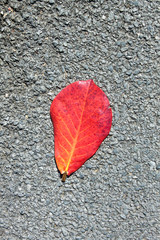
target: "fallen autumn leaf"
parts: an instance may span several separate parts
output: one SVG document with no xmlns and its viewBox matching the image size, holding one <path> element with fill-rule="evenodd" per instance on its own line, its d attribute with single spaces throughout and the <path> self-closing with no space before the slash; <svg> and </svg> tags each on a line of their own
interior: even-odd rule
<svg viewBox="0 0 160 240">
<path fill-rule="evenodd" d="M 56 96 L 51 105 L 50 109 L 50 113 L 54 128 L 55 148 L 55 157 L 57 166 L 61 174 L 63 174 L 62 181 L 65 181 L 67 175 L 69 175 L 74 172 L 83 165 L 85 161 L 91 157 L 97 150 L 104 139 L 106 138 L 110 131 L 112 122 L 112 111 L 110 107 L 109 101 L 107 97 L 103 91 L 90 79 L 85 81 L 78 81 L 73 83 L 69 85 L 65 88 Z"/>
</svg>

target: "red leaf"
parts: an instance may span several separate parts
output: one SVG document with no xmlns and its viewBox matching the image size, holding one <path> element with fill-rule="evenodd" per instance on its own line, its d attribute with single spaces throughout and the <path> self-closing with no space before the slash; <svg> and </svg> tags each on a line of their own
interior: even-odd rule
<svg viewBox="0 0 160 240">
<path fill-rule="evenodd" d="M 55 157 L 57 165 L 59 170 L 64 176 L 69 175 L 75 171 L 82 166 L 86 160 L 90 158 L 97 150 L 104 139 L 106 138 L 110 131 L 112 122 L 112 111 L 110 107 L 109 101 L 107 97 L 103 91 L 91 80 L 85 81 L 78 81 L 69 85 L 65 88 L 56 96 L 51 105 L 50 112 L 54 128 L 55 144 Z"/>
</svg>

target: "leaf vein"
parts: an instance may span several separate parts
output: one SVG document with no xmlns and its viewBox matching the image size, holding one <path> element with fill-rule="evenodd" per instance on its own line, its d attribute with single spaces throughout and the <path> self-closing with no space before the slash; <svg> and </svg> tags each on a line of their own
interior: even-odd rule
<svg viewBox="0 0 160 240">
<path fill-rule="evenodd" d="M 59 128 L 59 133 L 61 134 L 68 144 L 72 147 L 72 145 L 62 132 Z"/>
<path fill-rule="evenodd" d="M 77 131 L 77 129 L 76 128 L 70 115 L 68 114 L 69 117 L 72 123 L 72 125 L 73 125 L 75 130 Z"/>
<path fill-rule="evenodd" d="M 84 148 L 93 144 L 97 142 L 97 140 L 93 142 L 79 147 L 75 147 L 77 148 L 75 149 Z"/>
<path fill-rule="evenodd" d="M 90 134 L 86 135 L 78 140 L 78 142 L 80 142 L 86 138 L 90 136 L 91 136 L 97 132 L 97 130 L 95 131 Z"/>
<path fill-rule="evenodd" d="M 66 123 L 63 119 L 61 115 L 59 114 L 60 117 L 62 121 L 66 127 L 66 128 L 68 131 L 72 139 L 74 140 L 74 137 L 73 137 L 71 132 Z"/>
<path fill-rule="evenodd" d="M 61 161 L 66 164 L 64 159 L 63 159 L 61 155 L 60 155 L 57 157 L 61 159 L 59 160 L 63 160 Z"/>
<path fill-rule="evenodd" d="M 97 109 L 90 115 L 89 116 L 86 120 L 85 118 L 85 122 L 84 120 L 83 124 L 87 121 L 94 115 L 97 110 Z"/>
<path fill-rule="evenodd" d="M 69 153 L 65 147 L 59 142 L 61 141 L 58 141 L 58 143 L 60 146 L 61 147 L 65 150 L 68 155 L 69 155 Z"/>
</svg>

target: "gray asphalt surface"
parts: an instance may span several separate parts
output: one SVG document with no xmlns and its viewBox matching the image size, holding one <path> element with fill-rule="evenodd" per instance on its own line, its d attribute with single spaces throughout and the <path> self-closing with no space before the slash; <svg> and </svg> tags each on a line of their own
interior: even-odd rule
<svg viewBox="0 0 160 240">
<path fill-rule="evenodd" d="M 95 1 L 80 0 L 60 1 L 53 0 L 37 1 L 0 0 L 0 25 L 1 29 L 0 38 L 0 93 L 0 137 L 1 165 L 1 195 L 0 210 L 1 222 L 0 239 L 7 240 L 27 239 L 32 240 L 69 239 L 78 240 L 104 240 L 108 239 L 123 240 L 160 240 L 160 178 L 159 143 L 160 109 L 158 101 L 159 89 L 159 78 L 158 67 L 160 54 L 159 41 L 160 18 L 159 18 L 160 2 L 148 0 L 136 1 L 103 0 Z M 113 124 L 110 134 L 93 157 L 63 183 L 62 182 L 54 160 L 54 135 L 49 113 L 51 101 L 65 86 L 77 80 L 91 79 L 106 93 L 110 101 L 113 112 Z"/>
</svg>

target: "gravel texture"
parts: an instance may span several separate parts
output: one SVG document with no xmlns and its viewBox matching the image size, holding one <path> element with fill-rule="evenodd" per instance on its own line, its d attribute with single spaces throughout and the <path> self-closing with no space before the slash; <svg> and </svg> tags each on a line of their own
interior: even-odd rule
<svg viewBox="0 0 160 240">
<path fill-rule="evenodd" d="M 0 7 L 0 94 L 0 141 L 1 163 L 1 204 L 0 209 L 1 221 L 0 240 L 7 240 L 46 240 L 54 239 L 67 240 L 104 240 L 108 239 L 123 240 L 160 240 L 160 177 L 159 144 L 160 108 L 158 101 L 160 85 L 158 69 L 160 55 L 159 40 L 160 18 L 159 20 L 160 1 L 142 0 L 101 0 L 97 1 L 79 0 L 60 1 L 56 0 L 28 0 L 24 1 L 12 0 L 0 0 Z M 51 101 L 65 86 L 77 80 L 91 79 L 108 95 L 113 111 L 113 124 L 110 134 L 102 144 L 97 153 L 63 183 L 62 182 L 54 160 L 54 135 L 49 113 Z"/>
</svg>

